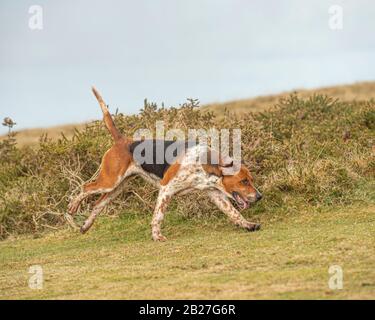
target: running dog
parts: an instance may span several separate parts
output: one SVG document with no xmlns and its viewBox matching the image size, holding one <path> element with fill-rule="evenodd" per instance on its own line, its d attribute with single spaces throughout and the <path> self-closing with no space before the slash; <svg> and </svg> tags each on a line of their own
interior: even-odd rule
<svg viewBox="0 0 375 320">
<path fill-rule="evenodd" d="M 99 92 L 93 86 L 92 90 L 103 112 L 104 122 L 114 141 L 113 145 L 103 156 L 98 176 L 95 181 L 84 184 L 81 193 L 68 205 L 69 214 L 74 215 L 78 210 L 82 201 L 90 195 L 101 194 L 94 206 L 91 213 L 80 229 L 82 233 L 87 232 L 99 214 L 108 203 L 121 193 L 126 180 L 133 175 L 140 175 L 147 181 L 157 186 L 159 192 L 151 223 L 153 241 L 165 241 L 166 239 L 161 232 L 161 225 L 168 205 L 172 196 L 186 194 L 196 190 L 204 191 L 210 199 L 220 210 L 226 214 L 233 223 L 250 231 L 260 230 L 260 224 L 247 221 L 234 206 L 232 202 L 241 210 L 248 208 L 250 204 L 260 200 L 263 195 L 254 187 L 253 178 L 249 170 L 242 163 L 234 174 L 227 174 L 225 170 L 233 166 L 233 161 L 225 164 L 219 153 L 217 162 L 211 161 L 215 152 L 205 145 L 197 144 L 189 147 L 188 143 L 181 141 L 147 140 L 136 141 L 123 136 L 116 127 L 109 111 Z M 183 144 L 186 148 L 176 148 L 181 152 L 174 152 L 175 159 L 173 163 L 165 161 L 155 161 L 156 157 L 155 152 L 159 143 L 165 144 L 164 151 L 173 144 Z M 145 152 L 141 149 L 142 143 L 144 148 L 151 148 L 153 155 L 151 163 L 140 161 Z M 196 161 L 202 154 L 206 154 L 207 162 Z"/>
</svg>

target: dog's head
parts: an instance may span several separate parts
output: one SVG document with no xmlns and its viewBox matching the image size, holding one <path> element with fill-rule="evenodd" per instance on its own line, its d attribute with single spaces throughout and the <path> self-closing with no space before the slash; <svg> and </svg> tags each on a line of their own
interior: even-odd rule
<svg viewBox="0 0 375 320">
<path fill-rule="evenodd" d="M 232 168 L 233 162 L 227 165 L 205 166 L 205 170 L 210 174 L 216 175 L 220 178 L 217 183 L 221 191 L 223 191 L 230 199 L 234 201 L 241 211 L 242 210 L 248 208 L 250 204 L 258 201 L 262 199 L 262 194 L 255 188 L 253 178 L 250 172 L 247 167 L 243 164 L 240 165 L 239 169 L 233 172 L 233 174 L 225 174 L 225 171 Z"/>
<path fill-rule="evenodd" d="M 226 194 L 233 200 L 241 210 L 249 207 L 251 203 L 261 200 L 262 196 L 261 194 L 254 186 L 253 178 L 249 170 L 242 164 L 238 172 L 232 175 L 223 175 L 221 182 Z"/>
</svg>

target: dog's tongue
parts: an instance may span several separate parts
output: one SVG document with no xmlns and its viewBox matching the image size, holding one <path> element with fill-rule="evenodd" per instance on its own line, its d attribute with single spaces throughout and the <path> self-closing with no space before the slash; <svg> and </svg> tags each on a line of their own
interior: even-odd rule
<svg viewBox="0 0 375 320">
<path fill-rule="evenodd" d="M 248 204 L 247 202 L 243 200 L 241 196 L 239 194 L 235 194 L 235 197 L 237 202 L 239 206 L 243 209 L 247 208 Z"/>
</svg>

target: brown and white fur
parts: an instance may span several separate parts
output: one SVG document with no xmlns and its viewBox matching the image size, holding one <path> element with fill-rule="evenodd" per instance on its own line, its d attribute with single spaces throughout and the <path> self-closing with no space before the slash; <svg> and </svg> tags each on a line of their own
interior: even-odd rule
<svg viewBox="0 0 375 320">
<path fill-rule="evenodd" d="M 176 162 L 168 166 L 164 173 L 159 176 L 147 171 L 136 161 L 131 151 L 132 139 L 124 137 L 117 129 L 105 103 L 97 90 L 93 86 L 92 91 L 96 97 L 103 112 L 105 125 L 114 139 L 114 145 L 103 155 L 99 175 L 95 181 L 83 185 L 82 191 L 69 205 L 69 213 L 73 215 L 77 212 L 82 201 L 90 195 L 102 194 L 96 202 L 91 213 L 81 228 L 82 233 L 88 231 L 99 214 L 108 203 L 121 193 L 124 183 L 129 176 L 139 175 L 159 188 L 159 192 L 151 223 L 153 240 L 158 241 L 166 240 L 161 231 L 161 226 L 168 204 L 173 196 L 185 194 L 195 190 L 200 190 L 206 192 L 211 201 L 223 212 L 227 215 L 233 223 L 250 231 L 259 230 L 261 225 L 247 221 L 233 205 L 231 201 L 235 202 L 240 209 L 248 208 L 250 203 L 260 200 L 262 196 L 253 185 L 253 179 L 249 171 L 243 164 L 234 175 L 224 175 L 225 165 L 203 164 L 189 160 L 204 152 L 210 152 L 206 146 L 198 145 L 186 150 Z"/>
</svg>

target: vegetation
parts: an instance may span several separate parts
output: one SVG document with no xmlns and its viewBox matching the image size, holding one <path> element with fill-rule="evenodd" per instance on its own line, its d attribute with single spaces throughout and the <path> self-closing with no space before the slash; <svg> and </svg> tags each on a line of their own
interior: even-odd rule
<svg viewBox="0 0 375 320">
<path fill-rule="evenodd" d="M 217 117 L 221 117 L 225 114 L 226 110 L 241 116 L 245 113 L 252 112 L 259 112 L 267 110 L 276 104 L 281 98 L 286 98 L 291 94 L 295 94 L 298 98 L 306 99 L 315 94 L 326 95 L 344 102 L 359 101 L 363 101 L 375 99 L 375 82 L 358 82 L 360 83 L 315 89 L 298 89 L 290 92 L 286 92 L 274 95 L 259 96 L 254 98 L 238 100 L 222 103 L 214 103 L 202 106 L 202 110 L 214 112 Z M 57 140 L 63 134 L 69 139 L 73 137 L 76 129 L 82 130 L 86 124 L 67 124 L 67 125 L 48 127 L 49 128 L 39 128 L 18 130 L 16 138 L 18 146 L 32 146 L 37 147 L 39 144 L 40 136 L 46 135 L 53 140 Z M 0 136 L 0 140 L 8 138 L 6 136 Z"/>
<path fill-rule="evenodd" d="M 39 239 L 22 238 L 0 242 L 0 299 L 190 299 L 375 299 L 375 248 L 374 244 L 375 224 L 374 206 L 365 208 L 351 206 L 336 210 L 329 209 L 314 215 L 310 210 L 301 211 L 286 218 L 262 217 L 263 230 L 251 234 L 233 226 L 220 216 L 201 219 L 186 218 L 173 213 L 167 214 L 164 233 L 170 240 L 157 244 L 150 239 L 150 217 L 133 214 L 128 212 L 115 219 L 103 216 L 90 232 L 84 235 L 66 230 L 51 232 Z M 328 272 L 330 265 L 340 265 L 343 271 L 343 290 L 331 290 L 327 284 L 330 276 Z M 29 289 L 28 282 L 30 277 L 29 268 L 34 265 L 40 265 L 43 269 L 44 282 L 41 290 Z"/>
<path fill-rule="evenodd" d="M 268 110 L 272 106 L 278 103 L 279 100 L 287 97 L 291 94 L 296 94 L 299 98 L 306 99 L 313 95 L 326 95 L 335 99 L 346 102 L 357 101 L 363 101 L 373 99 L 375 99 L 375 82 L 360 82 L 355 84 L 327 87 L 309 90 L 305 89 L 298 89 L 291 92 L 285 92 L 273 95 L 260 96 L 255 98 L 238 100 L 222 103 L 213 103 L 202 107 L 204 110 L 213 111 L 220 117 L 226 110 L 230 110 L 238 115 L 250 112 L 256 112 Z"/>
<path fill-rule="evenodd" d="M 243 158 L 254 174 L 256 183 L 265 196 L 263 200 L 244 212 L 245 217 L 263 224 L 262 231 L 250 234 L 233 226 L 200 194 L 183 197 L 172 203 L 166 220 L 164 233 L 170 241 L 159 244 L 150 241 L 150 215 L 157 191 L 139 178 L 133 179 L 121 197 L 112 203 L 87 235 L 82 236 L 74 229 L 84 218 L 93 198 L 83 205 L 83 211 L 72 221 L 66 214 L 68 200 L 78 192 L 81 184 L 95 174 L 104 151 L 111 145 L 111 139 L 100 120 L 89 124 L 69 138 L 62 136 L 57 140 L 41 137 L 38 148 L 17 148 L 12 133 L 0 145 L 0 237 L 5 240 L 0 243 L 0 297 L 9 298 L 287 298 L 374 298 L 375 168 L 375 100 L 343 102 L 319 94 L 304 100 L 292 94 L 269 110 L 240 116 L 226 112 L 220 117 L 196 107 L 198 101 L 190 100 L 179 108 L 163 109 L 147 102 L 140 114 L 131 116 L 115 115 L 116 124 L 125 135 L 132 135 L 137 128 L 154 128 L 155 120 L 164 120 L 166 128 L 241 128 Z M 26 285 L 28 265 L 42 264 L 45 274 L 45 289 L 38 291 L 30 290 Z M 328 267 L 333 264 L 343 265 L 345 275 L 344 291 L 328 290 Z"/>
<path fill-rule="evenodd" d="M 319 207 L 336 204 L 347 204 L 366 199 L 366 194 L 355 194 L 360 184 L 374 182 L 375 160 L 373 152 L 374 138 L 374 101 L 345 103 L 333 100 L 325 96 L 314 96 L 306 100 L 302 100 L 293 95 L 278 104 L 274 109 L 263 113 L 249 114 L 240 118 L 227 114 L 217 121 L 213 113 L 203 112 L 196 107 L 196 101 L 192 100 L 178 108 L 165 109 L 146 102 L 140 115 L 126 116 L 120 114 L 115 117 L 118 127 L 127 135 L 131 136 L 136 129 L 144 127 L 154 129 L 155 121 L 163 119 L 166 127 L 190 128 L 213 127 L 241 128 L 243 156 L 245 162 L 255 174 L 257 183 L 267 197 L 250 211 L 257 214 L 279 211 L 289 212 L 299 206 Z M 103 153 L 111 144 L 110 137 L 100 120 L 86 126 L 83 131 L 76 131 L 71 140 L 63 136 L 56 141 L 42 138 L 38 149 L 24 148 L 18 149 L 10 142 L 11 136 L 1 144 L 0 193 L 0 238 L 25 233 L 40 233 L 47 228 L 54 229 L 67 223 L 66 211 L 69 198 L 77 193 L 82 183 L 91 178 L 98 168 Z M 134 179 L 129 188 L 107 211 L 113 215 L 122 209 L 143 214 L 151 210 L 157 191 L 140 179 Z M 192 212 L 198 216 L 213 214 L 205 197 L 201 195 L 196 202 L 186 197 L 171 206 L 179 215 L 190 216 Z"/>
</svg>

